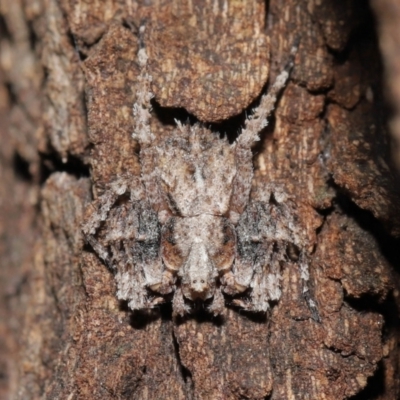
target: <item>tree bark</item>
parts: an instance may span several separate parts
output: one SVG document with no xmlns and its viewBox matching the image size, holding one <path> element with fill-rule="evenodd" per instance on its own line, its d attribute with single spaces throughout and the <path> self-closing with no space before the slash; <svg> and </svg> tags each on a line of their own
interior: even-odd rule
<svg viewBox="0 0 400 400">
<path fill-rule="evenodd" d="M 398 273 L 400 223 L 398 183 L 390 157 L 387 105 L 383 97 L 383 70 L 378 38 L 385 44 L 386 20 L 391 1 L 372 1 L 380 22 L 380 38 L 376 32 L 372 10 L 363 2 L 325 0 L 318 2 L 284 1 L 225 2 L 194 1 L 130 1 L 2 0 L 0 14 L 0 99 L 1 161 L 0 370 L 0 398 L 19 399 L 367 399 L 398 399 L 400 394 L 398 331 L 399 280 Z M 278 103 L 274 116 L 255 151 L 255 185 L 260 191 L 269 181 L 281 184 L 296 197 L 302 218 L 316 229 L 310 276 L 311 295 L 317 304 L 320 322 L 313 320 L 306 305 L 296 263 L 291 261 L 283 268 L 282 297 L 267 315 L 251 315 L 228 305 L 224 314 L 216 319 L 201 310 L 185 319 L 174 319 L 169 303 L 152 312 L 132 312 L 116 299 L 114 277 L 83 239 L 81 225 L 86 207 L 119 175 L 126 171 L 139 176 L 138 144 L 131 138 L 137 77 L 138 25 L 146 23 L 145 47 L 148 51 L 155 98 L 152 127 L 156 135 L 168 135 L 174 127 L 173 119 L 189 112 L 233 140 L 249 110 L 285 65 L 291 45 L 300 37 L 300 45 L 291 79 Z M 390 80 L 394 83 L 396 48 L 382 45 Z M 318 212 L 317 222 L 311 219 L 311 209 Z M 399 13 L 391 16 L 400 27 Z"/>
</svg>

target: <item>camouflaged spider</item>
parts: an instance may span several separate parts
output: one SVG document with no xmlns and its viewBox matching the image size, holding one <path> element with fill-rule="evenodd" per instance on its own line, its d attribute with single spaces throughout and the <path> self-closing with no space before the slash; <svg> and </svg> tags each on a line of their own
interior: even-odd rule
<svg viewBox="0 0 400 400">
<path fill-rule="evenodd" d="M 151 77 L 147 72 L 147 55 L 143 47 L 139 50 L 138 58 L 141 69 L 136 103 L 133 108 L 135 127 L 133 136 L 140 144 L 141 177 L 127 174 L 118 178 L 89 208 L 83 226 L 84 235 L 95 251 L 115 272 L 119 298 L 127 301 L 132 310 L 151 308 L 165 300 L 166 295 L 173 294 L 173 309 L 175 314 L 183 315 L 190 312 L 192 303 L 207 302 L 209 311 L 216 315 L 223 311 L 225 302 L 223 292 L 232 296 L 246 294 L 232 302 L 248 310 L 266 312 L 271 301 L 280 299 L 280 271 L 282 262 L 287 259 L 288 247 L 295 245 L 303 280 L 308 280 L 307 254 L 304 250 L 308 235 L 296 219 L 295 205 L 280 188 L 270 186 L 262 190 L 263 194 L 250 201 L 250 193 L 253 171 L 251 146 L 259 139 L 258 134 L 267 124 L 267 118 L 273 110 L 277 95 L 286 85 L 297 49 L 295 45 L 291 51 L 289 63 L 279 75 L 267 94 L 263 95 L 259 105 L 246 120 L 244 128 L 234 143 L 229 143 L 200 124 L 190 125 L 176 121 L 177 127 L 173 135 L 156 142 L 150 127 L 152 93 L 150 89 Z"/>
</svg>

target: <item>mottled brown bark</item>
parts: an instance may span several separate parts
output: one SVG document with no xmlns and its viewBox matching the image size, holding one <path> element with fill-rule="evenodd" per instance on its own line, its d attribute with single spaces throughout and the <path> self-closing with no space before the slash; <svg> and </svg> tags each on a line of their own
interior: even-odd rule
<svg viewBox="0 0 400 400">
<path fill-rule="evenodd" d="M 0 0 L 0 128 L 1 133 L 0 228 L 0 398 L 21 399 L 356 399 L 397 399 L 400 393 L 398 333 L 399 280 L 398 276 L 400 221 L 398 184 L 391 165 L 386 106 L 384 102 L 379 38 L 396 107 L 396 41 L 400 19 L 395 0 L 372 1 L 381 27 L 377 37 L 372 12 L 364 2 L 324 0 L 320 1 L 232 1 L 224 12 L 223 2 L 199 1 L 140 1 Z M 260 191 L 267 182 L 280 183 L 297 198 L 302 220 L 316 229 L 310 278 L 311 294 L 318 306 L 321 322 L 313 321 L 304 299 L 296 262 L 285 264 L 282 282 L 283 296 L 267 315 L 252 315 L 229 306 L 223 316 L 215 318 L 201 311 L 185 319 L 173 319 L 168 303 L 152 312 L 132 313 L 116 299 L 113 276 L 83 240 L 80 227 L 85 207 L 117 176 L 126 171 L 139 176 L 138 147 L 131 137 L 133 122 L 132 109 L 138 76 L 136 27 L 147 20 L 146 40 L 156 99 L 152 129 L 156 135 L 168 135 L 174 127 L 173 117 L 185 115 L 180 106 L 205 122 L 225 121 L 214 127 L 233 138 L 244 118 L 244 113 L 265 87 L 268 73 L 271 81 L 284 66 L 291 44 L 300 36 L 301 42 L 291 79 L 278 104 L 275 115 L 255 151 L 255 183 Z"/>
<path fill-rule="evenodd" d="M 392 107 L 392 114 L 390 120 L 390 126 L 393 139 L 393 143 L 392 154 L 397 167 L 400 168 L 400 50 L 400 29 L 399 25 L 400 15 L 400 4 L 395 0 L 371 0 L 371 6 L 375 12 L 376 18 L 380 49 L 383 57 L 383 62 L 385 69 L 385 88 Z"/>
</svg>

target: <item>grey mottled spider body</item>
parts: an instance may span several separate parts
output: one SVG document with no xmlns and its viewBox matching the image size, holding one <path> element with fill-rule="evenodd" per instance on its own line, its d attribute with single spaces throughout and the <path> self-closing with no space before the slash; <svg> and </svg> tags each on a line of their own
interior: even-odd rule
<svg viewBox="0 0 400 400">
<path fill-rule="evenodd" d="M 295 219 L 295 206 L 279 188 L 267 188 L 263 198 L 249 201 L 253 172 L 251 147 L 258 138 L 258 133 L 267 125 L 267 118 L 272 111 L 279 91 L 286 85 L 296 49 L 292 50 L 290 64 L 278 77 L 268 94 L 262 97 L 260 104 L 246 120 L 245 127 L 235 142 L 231 144 L 200 125 L 184 125 L 177 121 L 177 129 L 173 135 L 155 143 L 149 122 L 151 115 L 150 101 L 152 97 L 150 89 L 151 78 L 146 71 L 147 55 L 143 48 L 139 51 L 138 58 L 142 71 L 139 77 L 139 89 L 134 107 L 135 129 L 133 137 L 140 142 L 141 177 L 123 176 L 118 178 L 103 195 L 92 204 L 83 226 L 84 235 L 95 251 L 115 272 L 119 298 L 127 301 L 131 309 L 150 308 L 165 300 L 165 295 L 172 294 L 174 313 L 182 315 L 190 311 L 190 303 L 200 301 L 209 303 L 209 310 L 215 314 L 221 313 L 224 306 L 224 293 L 234 296 L 242 293 L 249 294 L 241 299 L 233 300 L 235 304 L 252 311 L 267 311 L 270 302 L 280 298 L 280 271 L 282 263 L 286 260 L 292 246 L 297 257 L 304 280 L 308 279 L 307 255 L 302 249 L 307 241 L 306 233 Z"/>
</svg>

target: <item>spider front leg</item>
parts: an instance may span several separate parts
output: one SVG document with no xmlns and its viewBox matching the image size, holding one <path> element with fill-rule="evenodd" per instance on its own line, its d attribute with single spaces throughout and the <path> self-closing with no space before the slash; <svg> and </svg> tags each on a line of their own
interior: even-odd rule
<svg viewBox="0 0 400 400">
<path fill-rule="evenodd" d="M 151 90 L 152 77 L 148 72 L 147 66 L 148 58 L 145 47 L 143 45 L 143 38 L 145 27 L 143 24 L 139 30 L 140 48 L 138 52 L 138 61 L 140 72 L 137 81 L 136 101 L 133 105 L 134 127 L 132 138 L 138 141 L 140 149 L 141 178 L 146 192 L 146 196 L 153 208 L 158 214 L 160 221 L 166 221 L 171 214 L 160 186 L 159 177 L 159 171 L 157 167 L 158 157 L 156 138 L 151 129 L 150 123 L 152 110 L 151 101 L 154 96 Z"/>
<path fill-rule="evenodd" d="M 298 48 L 298 40 L 292 46 L 288 61 L 286 65 L 270 88 L 269 91 L 262 96 L 259 104 L 246 119 L 244 128 L 238 137 L 235 144 L 235 153 L 236 163 L 239 167 L 234 180 L 230 207 L 229 218 L 235 225 L 244 211 L 249 201 L 249 197 L 252 184 L 253 172 L 253 155 L 251 149 L 254 144 L 259 140 L 259 134 L 268 124 L 268 119 L 275 107 L 279 95 L 285 87 L 289 78 L 291 70 L 293 69 L 294 61 Z"/>
</svg>

